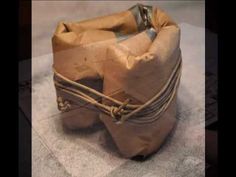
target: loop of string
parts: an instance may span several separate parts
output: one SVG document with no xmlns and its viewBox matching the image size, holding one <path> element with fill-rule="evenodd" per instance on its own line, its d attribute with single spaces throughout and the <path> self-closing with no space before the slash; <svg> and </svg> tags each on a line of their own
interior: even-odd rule
<svg viewBox="0 0 236 177">
<path fill-rule="evenodd" d="M 139 105 L 129 104 L 130 100 L 131 99 L 127 99 L 123 102 L 117 100 L 111 97 L 97 91 L 96 90 L 69 79 L 65 77 L 59 73 L 53 68 L 54 73 L 55 79 L 54 77 L 54 83 L 57 88 L 75 97 L 76 97 L 85 102 L 91 104 L 96 107 L 102 112 L 110 116 L 115 122 L 120 124 L 126 121 L 137 124 L 150 123 L 157 120 L 160 116 L 167 108 L 170 104 L 174 97 L 178 87 L 180 79 L 181 73 L 182 59 L 180 57 L 171 74 L 169 78 L 160 91 L 149 100 L 143 104 Z M 97 97 L 108 100 L 114 104 L 110 106 L 101 103 L 88 94 L 87 93 L 93 94 Z M 69 84 L 74 87 L 67 86 Z M 67 85 L 63 84 L 64 81 Z M 59 78 L 58 80 L 55 78 Z"/>
</svg>

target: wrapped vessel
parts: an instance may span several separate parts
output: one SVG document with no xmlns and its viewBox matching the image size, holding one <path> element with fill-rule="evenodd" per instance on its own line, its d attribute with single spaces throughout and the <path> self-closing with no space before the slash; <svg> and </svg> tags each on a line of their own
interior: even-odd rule
<svg viewBox="0 0 236 177">
<path fill-rule="evenodd" d="M 54 81 L 59 101 L 58 106 L 63 111 L 68 111 L 74 108 L 79 114 L 68 118 L 63 122 L 70 128 L 85 128 L 90 126 L 101 120 L 105 125 L 121 153 L 125 157 L 132 157 L 138 155 L 146 156 L 158 150 L 173 128 L 176 122 L 176 99 L 181 73 L 181 64 L 182 60 L 180 46 L 180 30 L 176 23 L 163 11 L 156 7 L 146 6 L 139 4 L 126 11 L 110 15 L 76 23 L 60 23 L 53 37 L 54 66 Z"/>
</svg>

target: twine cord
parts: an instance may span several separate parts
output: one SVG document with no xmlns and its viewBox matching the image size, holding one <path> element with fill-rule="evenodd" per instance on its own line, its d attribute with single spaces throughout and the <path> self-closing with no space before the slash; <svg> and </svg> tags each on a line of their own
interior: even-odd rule
<svg viewBox="0 0 236 177">
<path fill-rule="evenodd" d="M 123 102 L 117 100 L 109 96 L 99 92 L 96 90 L 79 83 L 71 80 L 65 77 L 59 73 L 53 67 L 54 75 L 64 82 L 71 85 L 75 87 L 75 88 L 68 86 L 63 85 L 61 82 L 54 79 L 54 83 L 57 88 L 87 103 L 91 104 L 97 108 L 103 113 L 110 116 L 116 123 L 120 124 L 126 121 L 132 123 L 142 124 L 145 123 L 150 123 L 159 119 L 160 115 L 167 109 L 174 97 L 178 87 L 180 81 L 182 60 L 180 56 L 170 76 L 167 81 L 161 89 L 157 94 L 142 105 L 129 104 L 131 99 L 127 99 Z M 114 104 L 112 105 L 107 105 L 99 102 L 95 99 L 86 93 L 88 93 L 89 93 L 106 100 L 108 100 Z M 85 93 L 82 91 L 87 91 Z"/>
</svg>

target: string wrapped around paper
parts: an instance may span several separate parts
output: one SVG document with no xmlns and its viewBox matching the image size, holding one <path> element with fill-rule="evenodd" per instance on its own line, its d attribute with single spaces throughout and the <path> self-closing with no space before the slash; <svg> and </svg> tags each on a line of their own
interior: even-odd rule
<svg viewBox="0 0 236 177">
<path fill-rule="evenodd" d="M 145 6 L 141 4 L 137 4 L 126 11 L 79 22 L 60 22 L 52 39 L 54 59 L 53 69 L 54 73 L 54 81 L 57 94 L 58 108 L 62 111 L 77 111 L 78 114 L 63 119 L 64 124 L 69 128 L 73 129 L 90 127 L 100 121 L 104 123 L 121 153 L 125 157 L 132 157 L 137 155 L 141 155 L 145 156 L 157 151 L 173 128 L 176 122 L 176 97 L 181 75 L 181 69 L 182 63 L 180 45 L 180 30 L 176 23 L 163 11 L 157 7 Z"/>
</svg>

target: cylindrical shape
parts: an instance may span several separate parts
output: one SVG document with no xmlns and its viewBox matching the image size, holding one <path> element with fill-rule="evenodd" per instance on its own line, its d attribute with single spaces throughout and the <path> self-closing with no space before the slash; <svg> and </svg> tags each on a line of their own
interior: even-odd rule
<svg viewBox="0 0 236 177">
<path fill-rule="evenodd" d="M 152 41 L 146 33 L 139 34 L 134 37 L 108 47 L 107 57 L 107 61 L 104 65 L 104 72 L 103 93 L 106 95 L 110 95 L 120 101 L 124 101 L 128 98 L 131 99 L 131 104 L 143 104 L 146 102 L 159 92 L 167 81 L 181 57 L 179 45 L 180 35 L 180 31 L 177 25 L 162 11 L 160 9 L 154 8 L 151 15 L 151 22 L 157 33 L 157 37 Z M 116 124 L 108 115 L 102 114 L 99 116 L 106 126 L 123 156 L 128 157 L 132 157 L 137 155 L 141 155 L 145 156 L 154 152 L 157 151 L 175 125 L 176 119 L 176 94 L 168 107 L 157 120 L 150 123 L 145 123 L 139 124 L 126 121 L 122 124 Z M 104 99 L 104 104 L 112 104 L 112 103 Z M 144 122 L 148 117 L 142 119 Z"/>
</svg>

